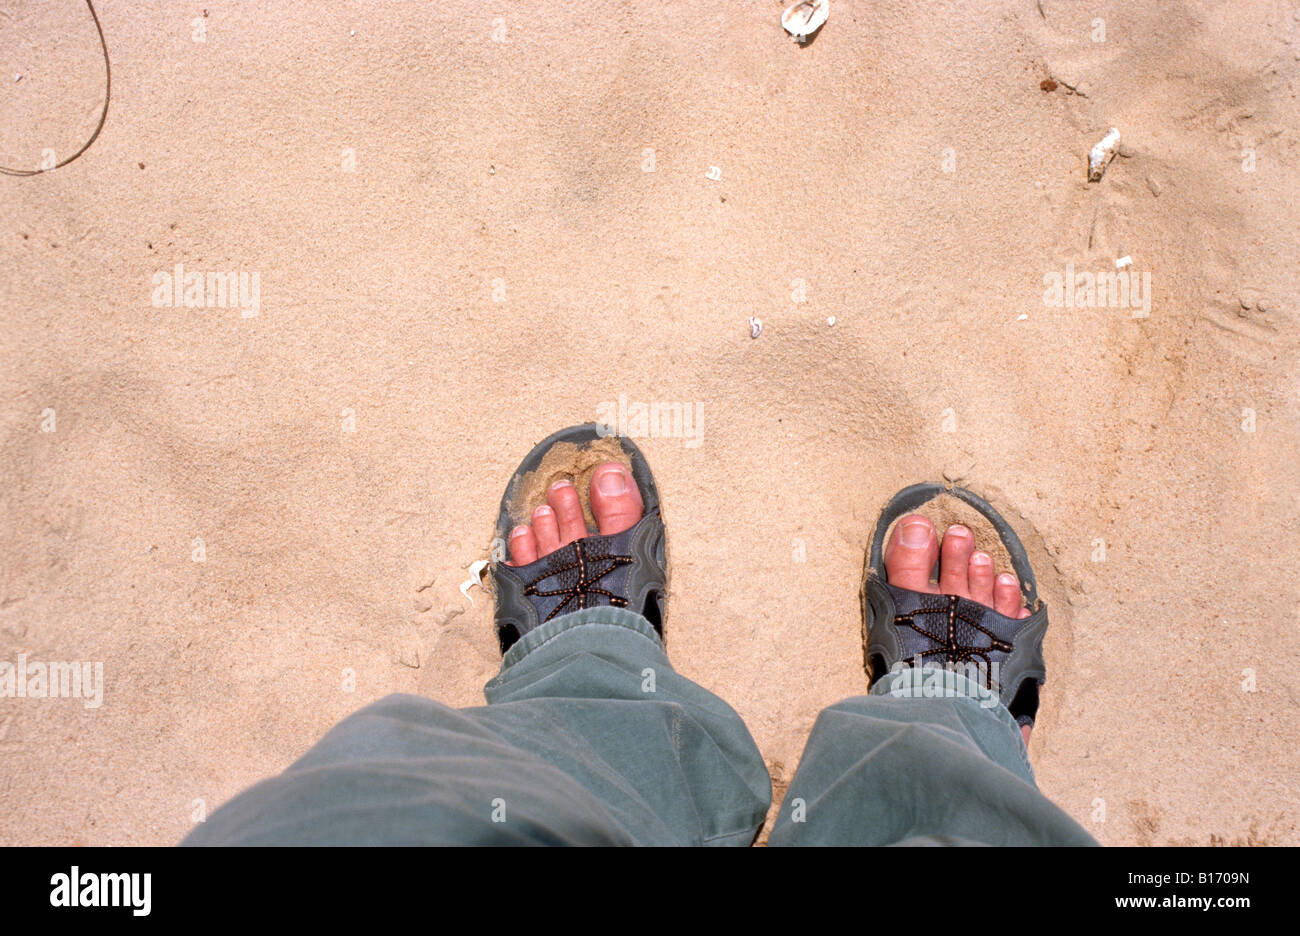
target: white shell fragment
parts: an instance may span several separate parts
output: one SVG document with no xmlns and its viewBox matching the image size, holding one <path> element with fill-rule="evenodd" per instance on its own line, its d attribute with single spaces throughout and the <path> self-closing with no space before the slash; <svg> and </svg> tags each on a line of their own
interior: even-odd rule
<svg viewBox="0 0 1300 936">
<path fill-rule="evenodd" d="M 1132 265 L 1132 257 L 1127 255 L 1126 256 L 1119 258 L 1115 261 L 1115 265 L 1116 269 L 1122 270 Z"/>
<path fill-rule="evenodd" d="M 754 339 L 758 338 L 762 330 L 762 321 L 756 317 L 750 317 L 749 322 L 749 329 L 751 338 Z"/>
<path fill-rule="evenodd" d="M 829 10 L 829 0 L 800 0 L 786 9 L 782 15 L 782 26 L 797 42 L 804 43 L 827 21 Z"/>
<path fill-rule="evenodd" d="M 1095 182 L 1101 179 L 1109 163 L 1115 156 L 1120 140 L 1120 132 L 1115 128 L 1111 128 L 1105 136 L 1096 144 L 1092 147 L 1089 153 L 1089 181 Z"/>
<path fill-rule="evenodd" d="M 469 589 L 477 585 L 481 587 L 482 583 L 482 572 L 490 563 L 486 560 L 478 560 L 471 564 L 468 570 L 471 577 L 460 585 L 460 591 L 464 597 L 468 599 L 472 606 L 474 603 L 473 598 L 469 594 Z"/>
</svg>

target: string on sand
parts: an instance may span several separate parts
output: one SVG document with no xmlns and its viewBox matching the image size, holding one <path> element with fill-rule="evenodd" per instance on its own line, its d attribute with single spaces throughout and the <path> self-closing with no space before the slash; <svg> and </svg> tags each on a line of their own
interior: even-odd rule
<svg viewBox="0 0 1300 936">
<path fill-rule="evenodd" d="M 102 27 L 91 0 L 85 0 L 95 25 L 101 46 L 105 69 L 105 90 L 103 106 L 96 126 L 90 137 L 76 152 L 48 169 L 17 169 L 0 166 L 0 172 L 6 175 L 23 177 L 38 175 L 67 165 L 78 158 L 94 143 L 105 124 L 108 111 L 111 86 L 111 68 Z"/>
</svg>

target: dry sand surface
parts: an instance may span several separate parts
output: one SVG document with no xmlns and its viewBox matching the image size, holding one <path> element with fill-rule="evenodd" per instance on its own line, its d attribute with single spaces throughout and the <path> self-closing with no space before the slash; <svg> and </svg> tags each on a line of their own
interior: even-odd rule
<svg viewBox="0 0 1300 936">
<path fill-rule="evenodd" d="M 103 134 L 80 159 L 45 175 L 0 178 L 0 660 L 102 661 L 103 701 L 0 699 L 0 841 L 7 843 L 175 843 L 199 814 L 290 763 L 345 714 L 394 691 L 474 706 L 498 664 L 487 591 L 458 589 L 487 548 L 508 474 L 535 441 L 620 399 L 699 406 L 701 435 L 641 439 L 665 500 L 671 550 L 670 652 L 677 666 L 740 710 L 784 792 L 817 711 L 864 688 L 858 595 L 864 548 L 878 509 L 903 484 L 949 477 L 1000 499 L 1026 537 L 1052 554 L 1040 570 L 1053 612 L 1049 682 L 1031 753 L 1043 790 L 1106 844 L 1300 843 L 1296 744 L 1300 705 L 1298 286 L 1300 5 L 1263 0 L 923 2 L 834 0 L 828 25 L 802 49 L 779 29 L 780 3 L 520 3 L 99 0 L 112 66 L 112 102 Z M 25 168 L 72 153 L 93 130 L 104 91 L 99 45 L 85 5 L 73 0 L 0 0 L 0 163 Z M 1123 255 L 1151 281 L 1149 309 L 1050 305 L 1044 295 L 1053 271 L 1112 271 Z M 154 275 L 183 269 L 258 273 L 258 311 L 156 304 Z M 1123 148 L 1100 182 L 1087 182 L 1087 150 L 1114 126 Z"/>
</svg>

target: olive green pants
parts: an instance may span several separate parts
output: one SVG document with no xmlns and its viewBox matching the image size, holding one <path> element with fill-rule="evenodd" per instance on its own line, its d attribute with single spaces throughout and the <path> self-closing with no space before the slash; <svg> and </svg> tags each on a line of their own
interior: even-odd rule
<svg viewBox="0 0 1300 936">
<path fill-rule="evenodd" d="M 257 784 L 220 808 L 185 839 L 185 845 L 396 844 L 748 845 L 754 840 L 770 805 L 771 787 L 764 761 L 742 720 L 725 702 L 674 671 L 653 628 L 634 612 L 607 607 L 566 614 L 528 633 L 506 654 L 500 674 L 484 687 L 488 705 L 458 710 L 418 696 L 391 695 L 346 718 L 283 774 Z M 820 713 L 770 838 L 771 844 L 1095 844 L 1088 834 L 1036 789 L 1018 729 L 1010 715 L 958 675 L 929 669 L 888 675 L 866 696 L 848 699 Z"/>
</svg>

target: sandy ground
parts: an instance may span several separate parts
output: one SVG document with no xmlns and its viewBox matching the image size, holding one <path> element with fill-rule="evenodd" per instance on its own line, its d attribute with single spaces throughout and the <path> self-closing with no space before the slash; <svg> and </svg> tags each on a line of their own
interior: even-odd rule
<svg viewBox="0 0 1300 936">
<path fill-rule="evenodd" d="M 342 716 L 392 691 L 472 706 L 498 664 L 486 591 L 459 592 L 471 561 L 484 557 L 507 474 L 537 439 L 619 400 L 699 406 L 699 436 L 641 439 L 665 497 L 671 552 L 670 652 L 678 668 L 729 700 L 747 720 L 783 792 L 818 710 L 864 688 L 857 589 L 875 512 L 899 486 L 948 474 L 1015 507 L 1017 525 L 1054 555 L 1041 571 L 1053 609 L 1048 696 L 1031 748 L 1042 789 L 1105 843 L 1300 843 L 1296 744 L 1300 699 L 1298 287 L 1300 7 L 1290 2 L 834 1 L 828 26 L 804 49 L 778 29 L 779 3 L 507 3 L 99 2 L 112 63 L 112 105 L 103 135 L 77 162 L 34 178 L 0 177 L 0 661 L 101 661 L 103 700 L 0 698 L 0 842 L 168 844 L 245 785 L 283 768 Z M 0 162 L 24 168 L 75 150 L 94 128 L 104 87 L 90 15 L 78 1 L 0 2 Z M 1149 309 L 1051 306 L 1044 285 L 1067 269 L 1110 272 L 1124 255 L 1151 281 Z M 257 272 L 258 311 L 157 304 L 155 273 Z M 1086 181 L 1087 150 L 1113 125 L 1124 147 L 1099 183 Z"/>
</svg>

